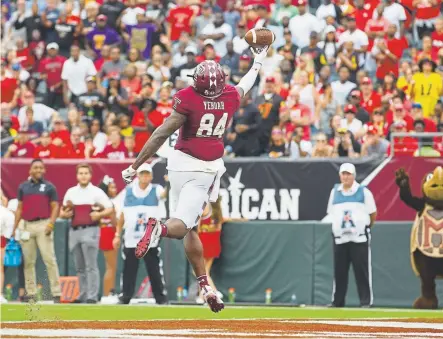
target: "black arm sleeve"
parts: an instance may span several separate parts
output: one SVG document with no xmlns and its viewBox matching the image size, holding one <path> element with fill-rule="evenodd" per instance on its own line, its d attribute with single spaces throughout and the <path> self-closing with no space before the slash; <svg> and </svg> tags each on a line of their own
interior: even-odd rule
<svg viewBox="0 0 443 339">
<path fill-rule="evenodd" d="M 419 212 L 423 211 L 425 204 L 425 202 L 423 198 L 414 197 L 412 194 L 409 186 L 404 186 L 400 187 L 400 199 L 408 206 Z"/>
</svg>

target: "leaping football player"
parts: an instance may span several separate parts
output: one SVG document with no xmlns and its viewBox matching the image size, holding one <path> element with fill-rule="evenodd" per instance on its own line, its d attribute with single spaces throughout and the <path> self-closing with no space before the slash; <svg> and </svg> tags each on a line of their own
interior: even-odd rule
<svg viewBox="0 0 443 339">
<path fill-rule="evenodd" d="M 255 62 L 236 87 L 225 83 L 225 75 L 219 63 L 209 60 L 203 61 L 196 67 L 193 76 L 194 84 L 177 92 L 173 98 L 173 112 L 160 127 L 156 129 L 141 151 L 134 163 L 122 172 L 123 180 L 128 184 L 132 182 L 138 168 L 150 158 L 176 130 L 180 129 L 175 149 L 168 159 L 167 167 L 170 184 L 171 218 L 164 223 L 154 218 L 149 219 L 143 236 L 138 243 L 135 251 L 136 257 L 141 259 L 152 247 L 156 247 L 161 237 L 184 239 L 184 247 L 188 260 L 192 266 L 205 300 L 213 312 L 220 312 L 224 307 L 223 302 L 209 284 L 206 275 L 202 244 L 195 228 L 208 201 L 215 202 L 218 198 L 221 175 L 226 171 L 222 157 L 224 153 L 224 133 L 234 114 L 239 108 L 241 99 L 253 87 L 267 52 L 268 46 L 259 51 L 253 51 Z"/>
</svg>

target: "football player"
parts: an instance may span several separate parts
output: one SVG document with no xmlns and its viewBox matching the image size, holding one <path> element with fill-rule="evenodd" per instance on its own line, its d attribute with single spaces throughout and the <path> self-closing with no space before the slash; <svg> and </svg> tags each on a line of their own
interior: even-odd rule
<svg viewBox="0 0 443 339">
<path fill-rule="evenodd" d="M 156 153 L 170 135 L 179 129 L 179 135 L 174 151 L 168 158 L 168 175 L 171 186 L 170 197 L 172 206 L 170 219 L 163 223 L 158 219 L 150 218 L 146 227 L 145 234 L 136 246 L 136 256 L 141 259 L 151 248 L 157 245 L 161 237 L 184 239 L 184 246 L 187 257 L 193 268 L 204 297 L 211 310 L 217 313 L 224 308 L 223 302 L 209 285 L 206 274 L 201 242 L 195 228 L 208 201 L 214 202 L 217 200 L 220 186 L 220 179 L 225 170 L 222 158 L 224 154 L 224 143 L 223 136 L 234 114 L 239 108 L 241 99 L 253 86 L 268 50 L 268 46 L 257 52 L 253 50 L 254 62 L 251 68 L 236 87 L 225 83 L 225 75 L 220 64 L 211 60 L 204 61 L 196 67 L 193 76 L 194 84 L 176 93 L 173 99 L 173 112 L 154 132 L 141 151 L 134 163 L 122 172 L 123 180 L 128 184 L 132 182 L 138 168 Z"/>
</svg>

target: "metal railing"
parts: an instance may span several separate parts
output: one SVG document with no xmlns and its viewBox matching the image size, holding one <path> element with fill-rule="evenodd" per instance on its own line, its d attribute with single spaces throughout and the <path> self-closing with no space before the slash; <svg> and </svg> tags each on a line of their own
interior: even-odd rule
<svg viewBox="0 0 443 339">
<path fill-rule="evenodd" d="M 395 155 L 395 147 L 394 149 L 395 143 L 395 138 L 398 137 L 407 137 L 414 138 L 420 141 L 421 138 L 425 138 L 429 139 L 430 143 L 423 142 L 422 146 L 424 145 L 429 146 L 433 146 L 435 136 L 436 137 L 442 137 L 443 139 L 443 132 L 429 132 L 419 133 L 411 132 L 413 133 L 403 132 L 394 132 L 390 134 L 391 138 L 390 146 L 391 148 L 391 155 Z"/>
</svg>

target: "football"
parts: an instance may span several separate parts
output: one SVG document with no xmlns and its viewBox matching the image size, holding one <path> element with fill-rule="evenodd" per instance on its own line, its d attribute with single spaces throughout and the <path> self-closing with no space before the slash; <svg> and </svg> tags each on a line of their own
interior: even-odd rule
<svg viewBox="0 0 443 339">
<path fill-rule="evenodd" d="M 273 32 L 270 30 L 266 28 L 253 28 L 247 32 L 245 36 L 245 40 L 250 46 L 254 48 L 258 48 L 271 45 L 275 40 L 275 36 Z"/>
</svg>

